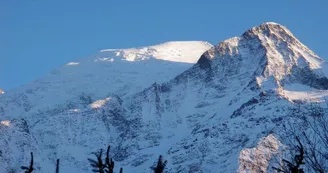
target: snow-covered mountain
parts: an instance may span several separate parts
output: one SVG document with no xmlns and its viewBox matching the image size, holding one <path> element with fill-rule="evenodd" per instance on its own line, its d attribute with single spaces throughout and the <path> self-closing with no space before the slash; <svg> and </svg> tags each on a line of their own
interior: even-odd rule
<svg viewBox="0 0 328 173">
<path fill-rule="evenodd" d="M 119 167 L 124 167 L 124 172 L 150 172 L 150 168 L 161 153 L 168 161 L 167 172 L 202 172 L 207 173 L 230 172 L 255 172 L 259 169 L 267 172 L 272 155 L 277 152 L 284 141 L 279 141 L 279 133 L 275 130 L 287 118 L 288 112 L 297 100 L 323 100 L 328 94 L 327 63 L 295 38 L 287 28 L 275 23 L 265 23 L 247 31 L 239 37 L 234 37 L 213 46 L 205 42 L 173 42 L 137 49 L 118 49 L 104 50 L 95 56 L 70 63 L 44 78 L 0 96 L 0 144 L 1 148 L 0 163 L 0 172 L 17 169 L 24 163 L 28 162 L 30 150 L 34 152 L 36 165 L 39 172 L 51 172 L 57 158 L 61 158 L 61 172 L 91 172 L 87 160 L 91 152 L 111 144 L 113 149 L 113 157 Z M 189 63 L 198 62 L 193 65 Z"/>
<path fill-rule="evenodd" d="M 44 77 L 7 93 L 6 96 L 0 98 L 0 107 L 3 107 L 6 113 L 0 116 L 10 116 L 24 114 L 34 114 L 40 111 L 59 108 L 65 110 L 68 108 L 73 110 L 90 104 L 91 100 L 99 100 L 111 95 L 117 95 L 122 97 L 139 91 L 155 82 L 162 83 L 176 76 L 192 66 L 204 52 L 212 47 L 209 43 L 198 41 L 168 42 L 163 44 L 147 47 L 127 49 L 119 49 L 103 50 L 92 56 L 68 63 Z"/>
<path fill-rule="evenodd" d="M 0 87 L 0 94 L 4 94 L 4 92 Z"/>
</svg>

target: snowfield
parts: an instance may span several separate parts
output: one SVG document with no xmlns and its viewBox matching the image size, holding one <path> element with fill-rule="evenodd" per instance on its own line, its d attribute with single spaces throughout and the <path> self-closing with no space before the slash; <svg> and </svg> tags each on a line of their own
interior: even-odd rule
<svg viewBox="0 0 328 173">
<path fill-rule="evenodd" d="M 209 42 L 195 41 L 174 41 L 172 42 L 168 42 L 161 44 L 153 46 L 139 48 L 123 49 L 109 49 L 101 50 L 102 53 L 109 52 L 115 52 L 116 56 L 122 56 L 124 60 L 131 61 L 135 61 L 147 59 L 151 57 L 159 60 L 163 60 L 177 62 L 192 63 L 196 63 L 199 57 L 207 50 L 212 46 Z"/>
<path fill-rule="evenodd" d="M 4 114 L 9 116 L 24 114 L 46 109 L 53 107 L 69 107 L 72 109 L 78 108 L 81 104 L 85 106 L 91 103 L 89 96 L 93 100 L 101 100 L 112 95 L 117 95 L 121 97 L 135 93 L 149 86 L 155 82 L 160 83 L 164 82 L 176 76 L 192 66 L 197 60 L 205 51 L 212 47 L 209 43 L 205 42 L 195 41 L 187 42 L 170 42 L 150 47 L 127 49 L 100 51 L 100 52 L 87 58 L 81 59 L 75 62 L 70 62 L 42 78 L 7 93 L 4 97 L 0 98 L 0 104 L 6 104 L 13 103 L 3 108 L 6 112 L 10 111 L 11 113 Z M 165 57 L 165 55 L 170 55 L 170 57 Z M 171 61 L 171 55 L 174 55 Z"/>
<path fill-rule="evenodd" d="M 280 152 L 285 142 L 280 136 L 279 128 L 288 117 L 290 111 L 298 100 L 305 104 L 312 101 L 323 101 L 328 95 L 327 63 L 299 41 L 285 26 L 270 22 L 251 28 L 240 36 L 223 41 L 214 46 L 206 42 L 171 42 L 147 47 L 127 49 L 106 49 L 88 58 L 68 63 L 45 77 L 6 93 L 0 96 L 0 172 L 7 172 L 11 170 L 18 170 L 22 163 L 29 163 L 29 152 L 34 152 L 37 172 L 46 172 L 54 169 L 56 159 L 61 158 L 60 172 L 91 172 L 87 158 L 92 157 L 91 153 L 110 144 L 116 169 L 123 167 L 125 173 L 133 172 L 148 173 L 160 154 L 168 161 L 166 171 L 171 173 L 178 172 L 209 173 L 234 172 L 249 173 L 259 171 L 270 172 L 274 155 Z"/>
</svg>

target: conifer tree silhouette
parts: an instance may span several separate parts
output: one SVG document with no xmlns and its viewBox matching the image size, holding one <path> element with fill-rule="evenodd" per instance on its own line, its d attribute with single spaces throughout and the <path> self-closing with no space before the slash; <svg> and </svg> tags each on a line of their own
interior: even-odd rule
<svg viewBox="0 0 328 173">
<path fill-rule="evenodd" d="M 56 166 L 56 173 L 59 173 L 59 159 L 57 159 Z"/>
<path fill-rule="evenodd" d="M 108 145 L 106 155 L 105 161 L 103 164 L 102 155 L 103 151 L 101 148 L 99 152 L 93 153 L 96 155 L 97 159 L 98 160 L 94 160 L 90 158 L 88 158 L 89 162 L 93 169 L 92 171 L 94 172 L 105 173 L 114 173 L 114 168 L 115 164 L 112 158 L 111 159 L 109 155 L 110 149 L 110 145 Z M 123 173 L 123 168 L 120 168 L 120 173 Z"/>
<path fill-rule="evenodd" d="M 111 159 L 109 159 L 110 146 L 109 144 L 107 149 L 106 156 L 106 162 L 105 160 L 106 164 L 106 168 L 108 169 L 105 169 L 105 172 L 108 173 L 113 173 L 114 165 L 115 165 L 113 160 Z"/>
<path fill-rule="evenodd" d="M 104 163 L 103 165 L 102 157 L 103 149 L 99 149 L 101 150 L 98 152 L 92 153 L 96 156 L 97 160 L 94 160 L 90 158 L 88 158 L 88 160 L 93 169 L 91 170 L 94 172 L 104 173 L 104 170 L 106 165 Z"/>
<path fill-rule="evenodd" d="M 157 163 L 156 167 L 154 167 L 152 168 L 154 172 L 155 173 L 163 173 L 164 170 L 167 163 L 167 160 L 165 160 L 163 161 L 162 155 L 160 155 Z"/>
<path fill-rule="evenodd" d="M 29 167 L 25 166 L 21 166 L 21 169 L 24 170 L 26 171 L 23 173 L 32 173 L 33 169 L 34 170 L 33 166 L 34 162 L 33 156 L 33 152 L 30 153 L 31 157 L 30 163 Z"/>
</svg>

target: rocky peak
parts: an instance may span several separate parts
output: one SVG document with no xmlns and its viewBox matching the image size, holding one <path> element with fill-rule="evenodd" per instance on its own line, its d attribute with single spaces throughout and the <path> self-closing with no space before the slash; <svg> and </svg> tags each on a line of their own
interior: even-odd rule
<svg viewBox="0 0 328 173">
<path fill-rule="evenodd" d="M 0 164 L 0 172 L 9 172 L 12 168 L 19 169 L 20 163 L 29 161 L 29 152 L 35 152 L 37 173 L 52 169 L 53 161 L 59 157 L 64 164 L 60 167 L 62 172 L 91 172 L 87 158 L 93 152 L 110 144 L 112 147 L 113 159 L 128 172 L 147 172 L 161 153 L 168 162 L 166 172 L 204 172 L 208 173 L 221 172 L 264 172 L 272 168 L 271 162 L 284 143 L 276 133 L 290 113 L 298 105 L 291 103 L 296 100 L 328 97 L 328 91 L 315 91 L 316 88 L 328 89 L 328 80 L 322 73 L 323 61 L 295 38 L 283 26 L 272 23 L 266 23 L 248 30 L 244 35 L 223 41 L 203 54 L 195 66 L 174 62 L 174 67 L 171 61 L 187 58 L 194 48 L 199 48 L 189 60 L 201 56 L 199 44 L 184 46 L 178 42 L 173 50 L 170 48 L 173 43 L 147 48 L 101 52 L 99 57 L 93 57 L 66 65 L 57 73 L 48 78 L 0 97 L 0 145 L 2 153 Z M 156 57 L 147 62 L 148 51 Z M 308 86 L 299 85 L 289 86 L 283 84 L 300 83 Z M 172 55 L 177 55 L 174 59 Z"/>
<path fill-rule="evenodd" d="M 295 41 L 296 39 L 292 33 L 285 27 L 279 24 L 271 22 L 267 22 L 265 23 L 264 23 L 259 26 L 254 27 L 245 32 L 242 36 L 245 38 L 251 38 L 255 36 L 257 37 L 264 36 L 271 37 L 275 37 L 282 40 L 287 41 Z"/>
<path fill-rule="evenodd" d="M 234 37 L 221 42 L 203 54 L 198 62 L 199 66 L 203 69 L 210 69 L 220 76 L 223 74 L 226 76 L 231 76 L 245 74 L 257 83 L 258 86 L 263 86 L 263 81 L 268 81 L 273 88 L 284 86 L 284 83 L 299 83 L 320 89 L 324 89 L 328 88 L 328 80 L 320 69 L 324 61 L 304 45 L 285 27 L 276 23 L 269 22 L 252 28 L 247 31 L 240 37 Z"/>
</svg>

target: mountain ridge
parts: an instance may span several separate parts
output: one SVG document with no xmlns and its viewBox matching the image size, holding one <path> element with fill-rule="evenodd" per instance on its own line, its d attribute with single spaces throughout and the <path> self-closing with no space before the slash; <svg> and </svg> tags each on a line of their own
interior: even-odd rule
<svg viewBox="0 0 328 173">
<path fill-rule="evenodd" d="M 135 48 L 121 49 L 105 49 L 100 51 L 101 53 L 104 52 L 111 52 L 113 51 L 118 55 L 122 54 L 124 58 L 128 60 L 129 61 L 133 61 L 138 60 L 138 57 L 142 57 L 144 55 L 150 56 L 155 58 L 158 59 L 177 62 L 194 63 L 197 61 L 196 56 L 193 56 L 193 54 L 199 54 L 203 53 L 203 50 L 213 46 L 209 43 L 204 41 L 168 41 L 170 42 L 165 42 L 157 45 L 140 47 Z M 205 47 L 200 49 L 199 47 Z M 185 56 L 181 57 L 181 54 Z"/>
<path fill-rule="evenodd" d="M 93 97 L 94 100 L 103 99 L 109 95 L 116 94 L 121 96 L 128 95 L 143 89 L 156 81 L 160 83 L 180 73 L 193 65 L 185 62 L 178 62 L 160 59 L 156 59 L 152 53 L 156 53 L 156 49 L 151 49 L 150 53 L 146 52 L 150 49 L 142 47 L 138 49 L 132 48 L 135 52 L 128 52 L 128 56 L 140 59 L 136 61 L 128 61 L 124 55 L 114 51 L 100 52 L 92 56 L 68 63 L 50 73 L 44 77 L 18 88 L 13 92 L 8 92 L 0 98 L 0 108 L 2 103 L 13 105 L 18 105 L 19 109 L 10 107 L 8 111 L 14 111 L 10 114 L 23 114 L 32 110 L 43 109 L 47 109 L 52 106 L 63 106 L 68 105 L 74 109 L 86 101 L 89 102 L 87 97 Z M 212 46 L 205 42 L 194 41 L 196 42 L 178 42 L 183 45 L 175 44 L 163 55 L 168 56 L 173 54 L 183 59 L 190 61 L 199 56 Z M 161 49 L 161 45 L 156 45 L 157 49 Z M 53 103 L 53 98 L 57 99 L 56 103 Z M 121 49 L 123 52 L 130 49 Z M 188 52 L 188 46 L 191 46 Z M 138 53 L 139 49 L 142 53 Z M 23 109 L 19 111 L 21 106 Z"/>
<path fill-rule="evenodd" d="M 63 172 L 86 172 L 91 171 L 86 160 L 91 152 L 111 144 L 114 158 L 118 167 L 123 166 L 126 172 L 147 172 L 159 155 L 163 155 L 168 161 L 166 172 L 243 172 L 255 171 L 257 161 L 251 158 L 252 153 L 262 156 L 266 152 L 270 152 L 260 169 L 266 171 L 270 168 L 270 159 L 279 149 L 281 145 L 278 128 L 288 117 L 289 110 L 295 107 L 294 101 L 303 100 L 312 101 L 311 93 L 319 102 L 327 96 L 325 62 L 302 44 L 283 26 L 273 23 L 266 23 L 247 31 L 240 37 L 235 37 L 219 43 L 201 55 L 196 64 L 188 66 L 171 74 L 165 79 L 148 81 L 138 89 L 129 93 L 125 91 L 121 93 L 116 90 L 108 94 L 109 87 L 101 91 L 98 97 L 88 94 L 77 95 L 62 104 L 54 104 L 43 108 L 30 106 L 28 93 L 20 93 L 8 102 L 0 99 L 0 132 L 0 145 L 3 150 L 0 165 L 1 170 L 17 169 L 22 161 L 28 162 L 29 152 L 35 151 L 37 170 L 42 172 L 51 167 L 57 157 L 61 159 Z M 148 57 L 148 48 L 141 51 L 144 56 L 138 59 L 139 52 L 133 52 L 132 61 L 122 61 L 122 63 L 142 63 L 155 60 Z M 113 62 L 107 54 L 103 57 L 94 57 L 86 61 L 100 63 L 99 58 L 108 58 L 101 62 L 112 63 L 121 58 L 114 50 L 109 50 L 109 55 L 115 56 Z M 83 66 L 83 61 L 70 64 L 54 74 L 67 74 L 66 68 L 71 69 Z M 267 142 L 275 145 L 274 150 L 268 150 L 265 146 Z M 40 91 L 26 90 L 30 93 L 41 94 Z M 11 111 L 18 108 L 22 109 L 26 112 Z M 116 70 L 122 70 L 121 63 Z M 298 97 L 304 92 L 305 98 Z M 159 77 L 164 73 L 160 73 L 155 77 Z M 110 84 L 98 86 L 102 88 Z M 103 79 L 105 75 L 98 78 Z"/>
</svg>

